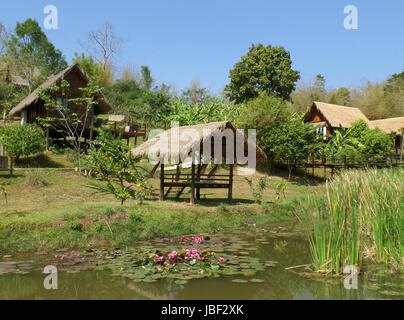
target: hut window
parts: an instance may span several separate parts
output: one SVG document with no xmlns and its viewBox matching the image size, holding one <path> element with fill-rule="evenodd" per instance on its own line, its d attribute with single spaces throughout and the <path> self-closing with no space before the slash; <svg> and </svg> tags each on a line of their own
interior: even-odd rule
<svg viewBox="0 0 404 320">
<path fill-rule="evenodd" d="M 68 107 L 68 99 L 64 97 L 57 97 L 57 101 L 58 105 L 64 106 L 62 107 L 65 109 L 69 108 Z"/>
<path fill-rule="evenodd" d="M 326 140 L 327 136 L 327 127 L 325 126 L 321 129 L 323 129 L 323 139 Z"/>
</svg>

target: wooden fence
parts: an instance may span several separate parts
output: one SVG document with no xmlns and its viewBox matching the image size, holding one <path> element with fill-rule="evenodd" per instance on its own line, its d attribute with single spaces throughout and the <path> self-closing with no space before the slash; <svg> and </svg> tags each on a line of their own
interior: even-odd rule
<svg viewBox="0 0 404 320">
<path fill-rule="evenodd" d="M 360 154 L 354 154 L 352 155 L 346 156 L 324 155 L 318 158 L 310 158 L 292 164 L 294 168 L 302 168 L 306 171 L 311 169 L 313 177 L 315 169 L 324 169 L 324 177 L 327 177 L 327 172 L 331 171 L 331 176 L 340 169 L 353 169 L 376 168 L 389 168 L 404 167 L 404 160 L 397 154 L 387 154 L 383 155 L 377 154 L 368 154 L 364 155 Z M 277 165 L 282 167 L 289 166 L 288 162 L 275 161 Z"/>
</svg>

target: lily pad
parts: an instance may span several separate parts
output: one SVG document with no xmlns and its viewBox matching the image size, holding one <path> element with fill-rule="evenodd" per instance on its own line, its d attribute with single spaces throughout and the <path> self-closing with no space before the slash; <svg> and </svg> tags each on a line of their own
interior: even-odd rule
<svg viewBox="0 0 404 320">
<path fill-rule="evenodd" d="M 244 284 L 248 283 L 248 280 L 240 279 L 236 279 L 232 280 L 232 282 L 237 283 Z"/>
<path fill-rule="evenodd" d="M 251 279 L 250 282 L 255 283 L 262 283 L 266 281 L 262 279 L 261 279 Z"/>
</svg>

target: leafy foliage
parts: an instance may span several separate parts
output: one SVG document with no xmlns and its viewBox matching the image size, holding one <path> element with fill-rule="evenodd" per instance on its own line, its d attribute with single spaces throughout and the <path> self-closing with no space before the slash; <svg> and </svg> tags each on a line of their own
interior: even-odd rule
<svg viewBox="0 0 404 320">
<path fill-rule="evenodd" d="M 96 186 L 92 186 L 102 191 L 112 193 L 123 204 L 125 200 L 132 198 L 138 200 L 141 204 L 146 196 L 150 194 L 151 190 L 145 179 L 141 168 L 137 166 L 137 159 L 133 157 L 128 147 L 119 136 L 116 140 L 112 135 L 112 133 L 101 130 L 89 150 L 86 160 L 86 167 L 102 180 L 106 182 L 106 188 Z"/>
<path fill-rule="evenodd" d="M 327 144 L 325 151 L 328 154 L 333 154 L 339 156 L 347 156 L 355 154 L 389 154 L 393 149 L 393 142 L 389 135 L 384 133 L 378 129 L 369 129 L 367 123 L 361 120 L 354 123 L 348 130 L 341 128 L 337 130 L 334 135 Z"/>
<path fill-rule="evenodd" d="M 67 67 L 67 63 L 60 50 L 55 49 L 54 45 L 48 40 L 45 34 L 41 29 L 37 21 L 28 18 L 24 23 L 17 23 L 14 34 L 12 34 L 7 46 L 6 58 L 7 64 L 11 69 L 15 75 L 18 75 L 29 82 L 29 88 L 31 92 L 33 87 L 39 84 L 40 80 L 47 76 L 58 72 Z"/>
<path fill-rule="evenodd" d="M 113 85 L 106 88 L 105 93 L 114 108 L 112 113 L 119 114 L 123 114 L 129 122 L 144 122 L 150 124 L 154 124 L 158 113 L 163 113 L 167 112 L 171 97 L 169 93 L 169 87 L 162 85 L 149 90 L 148 88 L 150 79 L 144 78 L 146 79 L 139 81 L 133 80 L 119 80 Z"/>
<path fill-rule="evenodd" d="M 303 123 L 299 115 L 290 111 L 283 100 L 272 96 L 264 95 L 250 101 L 243 106 L 238 121 L 239 127 L 256 128 L 257 132 L 257 140 L 258 144 L 263 150 L 272 162 L 276 159 L 280 160 L 284 163 L 289 163 L 289 172 L 291 175 L 291 170 L 294 164 L 300 160 L 307 159 L 310 154 L 316 154 L 320 149 L 321 144 L 318 137 L 315 133 L 315 129 L 311 124 Z"/>
<path fill-rule="evenodd" d="M 230 73 L 230 84 L 226 86 L 225 90 L 227 91 L 229 98 L 237 103 L 240 103 L 257 97 L 263 93 L 271 94 L 287 100 L 294 89 L 296 81 L 300 78 L 300 72 L 291 69 L 292 63 L 289 52 L 282 47 L 264 46 L 261 44 L 251 46 L 248 53 L 242 57 L 240 62 L 236 63 Z"/>
<path fill-rule="evenodd" d="M 178 121 L 181 126 L 212 122 L 217 121 L 234 121 L 239 115 L 240 108 L 238 106 L 223 100 L 214 100 L 206 103 L 190 104 L 185 102 L 180 98 L 176 98 L 169 106 L 168 112 L 162 112 L 158 114 L 158 121 L 162 123 L 166 126 L 172 121 Z"/>
<path fill-rule="evenodd" d="M 112 84 L 112 75 L 108 70 L 104 70 L 101 65 L 94 61 L 93 56 L 86 56 L 82 52 L 80 56 L 76 51 L 73 61 L 80 64 L 80 65 L 86 72 L 92 80 L 94 80 L 97 85 L 101 87 L 105 87 Z"/>
<path fill-rule="evenodd" d="M 18 159 L 22 156 L 28 156 L 32 154 L 36 154 L 42 152 L 45 148 L 45 139 L 43 130 L 39 127 L 35 125 L 29 124 L 23 124 L 25 125 L 12 126 L 0 127 L 0 140 L 2 144 L 4 144 L 6 152 L 14 156 Z"/>
<path fill-rule="evenodd" d="M 255 187 L 252 181 L 252 180 L 245 177 L 245 179 L 250 188 L 251 191 L 256 204 L 263 204 L 263 194 L 266 189 L 270 187 L 270 183 L 269 178 L 265 175 L 261 177 L 260 177 L 258 182 L 256 186 Z"/>
</svg>

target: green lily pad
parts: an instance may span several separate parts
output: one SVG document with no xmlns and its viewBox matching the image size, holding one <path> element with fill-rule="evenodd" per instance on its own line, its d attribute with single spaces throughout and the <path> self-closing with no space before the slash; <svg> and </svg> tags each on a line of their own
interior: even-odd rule
<svg viewBox="0 0 404 320">
<path fill-rule="evenodd" d="M 180 285 L 183 285 L 188 283 L 188 281 L 186 280 L 177 280 L 173 283 Z"/>
<path fill-rule="evenodd" d="M 262 279 L 251 279 L 250 282 L 255 283 L 261 283 L 266 282 Z"/>
<path fill-rule="evenodd" d="M 236 279 L 232 280 L 232 282 L 237 283 L 243 284 L 248 283 L 248 280 L 240 279 Z"/>
</svg>

